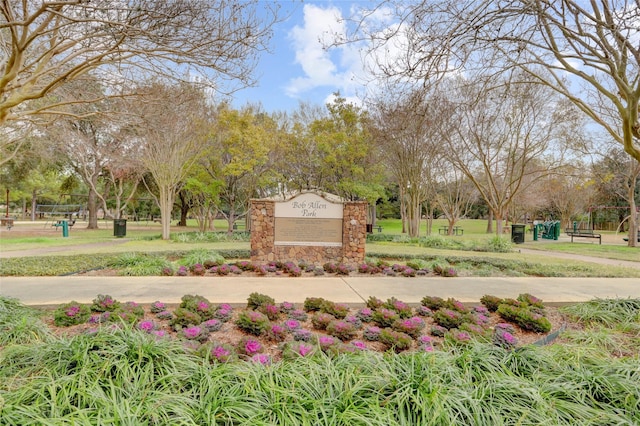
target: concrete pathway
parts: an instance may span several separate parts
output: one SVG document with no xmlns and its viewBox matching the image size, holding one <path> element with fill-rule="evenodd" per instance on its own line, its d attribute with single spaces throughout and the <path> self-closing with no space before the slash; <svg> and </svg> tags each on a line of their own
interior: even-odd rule
<svg viewBox="0 0 640 426">
<path fill-rule="evenodd" d="M 526 292 L 541 298 L 545 303 L 558 304 L 587 301 L 596 298 L 640 298 L 640 281 L 636 278 L 554 278 L 466 277 L 462 278 L 422 277 L 411 278 L 391 277 L 319 277 L 301 278 L 279 277 L 128 277 L 67 276 L 63 277 L 0 277 L 0 295 L 15 298 L 28 305 L 54 305 L 75 300 L 82 303 L 89 303 L 99 294 L 108 294 L 119 300 L 149 303 L 158 300 L 168 303 L 178 303 L 184 294 L 199 294 L 218 304 L 224 302 L 243 306 L 252 292 L 267 294 L 278 302 L 287 301 L 300 304 L 308 297 L 321 297 L 337 302 L 361 305 L 372 295 L 384 300 L 390 297 L 395 297 L 406 302 L 416 304 L 425 296 L 453 297 L 463 302 L 477 303 L 483 295 L 489 294 L 501 297 L 515 297 Z"/>
</svg>

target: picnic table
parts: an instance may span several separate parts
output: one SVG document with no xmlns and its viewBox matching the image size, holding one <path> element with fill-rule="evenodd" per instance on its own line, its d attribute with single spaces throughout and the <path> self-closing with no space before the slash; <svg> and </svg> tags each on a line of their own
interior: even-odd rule
<svg viewBox="0 0 640 426">
<path fill-rule="evenodd" d="M 452 229 L 452 235 L 456 236 L 460 236 L 464 234 L 464 229 L 460 226 L 454 226 Z M 444 226 L 440 226 L 439 229 L 439 234 L 442 235 L 448 235 L 449 229 L 450 228 L 446 225 Z"/>
</svg>

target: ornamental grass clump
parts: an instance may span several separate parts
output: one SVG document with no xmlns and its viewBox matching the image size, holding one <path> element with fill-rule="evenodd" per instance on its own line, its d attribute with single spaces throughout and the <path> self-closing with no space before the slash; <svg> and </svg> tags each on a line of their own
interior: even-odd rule
<svg viewBox="0 0 640 426">
<path fill-rule="evenodd" d="M 333 315 L 335 318 L 342 319 L 347 316 L 349 312 L 349 308 L 346 304 L 337 303 L 325 300 L 322 304 L 320 311 Z"/>
<path fill-rule="evenodd" d="M 74 301 L 61 305 L 54 311 L 54 325 L 64 327 L 86 323 L 91 314 L 91 309 L 87 306 Z"/>
<path fill-rule="evenodd" d="M 343 341 L 347 341 L 353 339 L 356 335 L 357 332 L 354 324 L 348 322 L 343 320 L 334 320 L 329 323 L 326 328 L 327 333 L 332 336 L 336 337 Z"/>
<path fill-rule="evenodd" d="M 406 319 L 399 319 L 395 321 L 392 325 L 393 330 L 405 333 L 413 338 L 417 338 L 420 334 L 422 330 L 425 326 L 425 321 L 421 318 L 416 316 Z"/>
<path fill-rule="evenodd" d="M 409 304 L 399 300 L 394 297 L 392 297 L 387 300 L 383 306 L 388 309 L 395 310 L 393 311 L 397 312 L 400 318 L 409 318 L 412 314 L 412 309 Z"/>
<path fill-rule="evenodd" d="M 392 330 L 388 328 L 384 328 L 380 334 L 379 341 L 385 345 L 387 349 L 392 350 L 396 352 L 401 352 L 407 350 L 412 346 L 413 340 L 410 336 L 405 333 Z"/>
<path fill-rule="evenodd" d="M 244 332 L 258 336 L 265 332 L 270 323 L 269 319 L 263 313 L 256 311 L 250 310 L 248 311 L 244 311 L 239 314 L 235 324 Z"/>
<path fill-rule="evenodd" d="M 447 329 L 451 329 L 460 327 L 460 325 L 466 321 L 465 315 L 457 311 L 449 309 L 440 309 L 433 314 L 433 319 L 436 324 L 441 326 Z"/>
<path fill-rule="evenodd" d="M 337 319 L 334 316 L 328 313 L 322 312 L 317 312 L 311 317 L 311 321 L 314 328 L 318 330 L 326 330 L 326 329 L 330 322 L 331 322 Z"/>
<path fill-rule="evenodd" d="M 383 328 L 387 327 L 391 327 L 391 326 L 396 320 L 400 318 L 397 312 L 391 309 L 384 308 L 380 308 L 373 312 L 372 319 L 378 326 Z"/>
<path fill-rule="evenodd" d="M 117 310 L 120 306 L 120 302 L 119 302 L 109 295 L 105 295 L 99 294 L 94 300 L 93 298 L 92 304 L 90 308 L 92 312 L 112 312 Z"/>
<path fill-rule="evenodd" d="M 501 304 L 498 308 L 498 313 L 500 317 L 519 326 L 521 329 L 542 333 L 548 333 L 551 329 L 551 324 L 549 320 L 541 314 L 533 311 L 526 307 L 518 307 L 506 304 Z"/>
</svg>

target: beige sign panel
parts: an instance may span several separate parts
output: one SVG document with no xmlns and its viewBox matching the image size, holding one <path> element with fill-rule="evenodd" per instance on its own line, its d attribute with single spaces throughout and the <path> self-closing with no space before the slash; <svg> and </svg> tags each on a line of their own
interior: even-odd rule
<svg viewBox="0 0 640 426">
<path fill-rule="evenodd" d="M 274 214 L 276 218 L 304 218 L 327 219 L 343 219 L 343 205 L 338 203 L 333 203 L 314 193 L 303 193 L 285 202 L 276 202 Z"/>
<path fill-rule="evenodd" d="M 274 245 L 304 245 L 327 246 L 342 246 L 342 219 L 303 218 L 275 217 L 275 234 Z"/>
</svg>

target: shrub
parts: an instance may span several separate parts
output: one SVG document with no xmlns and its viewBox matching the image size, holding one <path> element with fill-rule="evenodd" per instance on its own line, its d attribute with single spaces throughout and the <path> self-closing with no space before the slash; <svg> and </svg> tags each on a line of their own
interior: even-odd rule
<svg viewBox="0 0 640 426">
<path fill-rule="evenodd" d="M 307 342 L 311 340 L 312 338 L 312 334 L 310 330 L 304 329 L 299 329 L 294 331 L 293 336 L 294 340 L 297 341 L 303 341 Z"/>
<path fill-rule="evenodd" d="M 427 306 L 421 305 L 417 307 L 415 311 L 417 315 L 423 316 L 426 317 L 430 317 L 433 315 L 433 311 L 429 308 Z"/>
<path fill-rule="evenodd" d="M 415 258 L 406 262 L 406 265 L 411 268 L 415 270 L 424 270 L 428 269 L 428 264 L 425 260 L 417 258 Z"/>
<path fill-rule="evenodd" d="M 368 308 L 369 308 L 373 310 L 377 309 L 383 306 L 384 302 L 380 299 L 377 298 L 373 296 L 370 296 L 366 302 L 367 309 Z"/>
<path fill-rule="evenodd" d="M 356 330 L 355 325 L 346 321 L 338 320 L 334 320 L 329 323 L 326 328 L 327 332 L 332 336 L 336 337 L 341 340 L 344 341 L 350 340 L 354 338 L 356 334 Z"/>
<path fill-rule="evenodd" d="M 393 330 L 405 333 L 413 338 L 417 338 L 420 334 L 421 330 L 425 327 L 425 323 L 423 319 L 419 317 L 414 317 L 406 319 L 399 319 L 395 321 L 392 325 Z"/>
<path fill-rule="evenodd" d="M 166 320 L 170 320 L 175 316 L 169 311 L 165 310 L 156 314 L 156 317 L 159 319 Z"/>
<path fill-rule="evenodd" d="M 337 320 L 334 316 L 328 313 L 318 312 L 312 316 L 311 321 L 315 329 L 320 330 L 325 330 L 331 321 Z"/>
<path fill-rule="evenodd" d="M 316 297 L 309 297 L 307 298 L 306 298 L 303 304 L 304 310 L 307 312 L 313 312 L 320 311 L 324 302 L 325 302 L 325 299 Z"/>
<path fill-rule="evenodd" d="M 120 303 L 109 295 L 105 295 L 99 294 L 93 301 L 90 309 L 94 312 L 112 312 L 116 310 L 120 307 Z"/>
<path fill-rule="evenodd" d="M 433 336 L 440 337 L 444 337 L 447 331 L 447 329 L 446 328 L 436 324 L 431 326 L 430 333 Z"/>
<path fill-rule="evenodd" d="M 498 308 L 498 314 L 504 319 L 514 323 L 523 329 L 537 332 L 546 333 L 551 330 L 551 324 L 547 318 L 540 314 L 532 311 L 526 307 L 518 307 L 506 304 L 501 304 Z"/>
<path fill-rule="evenodd" d="M 362 321 L 365 322 L 369 322 L 372 320 L 373 310 L 370 308 L 366 307 L 360 309 L 356 312 L 356 316 Z"/>
<path fill-rule="evenodd" d="M 300 321 L 305 321 L 309 318 L 308 317 L 307 313 L 302 310 L 296 309 L 289 313 L 288 316 L 289 318 L 294 319 Z"/>
<path fill-rule="evenodd" d="M 335 273 L 338 275 L 349 275 L 352 270 L 348 265 L 343 264 L 339 264 L 336 269 Z"/>
<path fill-rule="evenodd" d="M 258 339 L 251 337 L 244 337 L 237 343 L 236 348 L 237 352 L 242 355 L 250 356 L 250 357 L 256 354 L 263 352 L 264 348 Z"/>
<path fill-rule="evenodd" d="M 372 319 L 375 323 L 381 327 L 390 327 L 395 320 L 399 319 L 399 316 L 396 311 L 389 309 L 381 308 L 373 312 Z"/>
<path fill-rule="evenodd" d="M 186 327 L 181 329 L 179 333 L 181 337 L 187 340 L 193 340 L 201 342 L 206 341 L 208 337 L 208 334 L 207 330 L 199 326 L 192 326 Z"/>
<path fill-rule="evenodd" d="M 129 314 L 134 317 L 133 320 L 141 319 L 144 315 L 144 309 L 137 303 L 132 301 L 128 301 L 120 306 L 120 308 L 114 313 L 122 313 Z"/>
<path fill-rule="evenodd" d="M 285 326 L 278 324 L 271 324 L 266 331 L 266 335 L 269 340 L 276 342 L 281 342 L 286 339 L 288 330 Z"/>
<path fill-rule="evenodd" d="M 188 269 L 184 266 L 180 266 L 176 272 L 176 275 L 179 276 L 187 276 L 188 274 Z"/>
<path fill-rule="evenodd" d="M 312 356 L 316 351 L 316 347 L 313 345 L 305 342 L 299 341 L 295 341 L 293 342 L 289 342 L 284 346 L 282 354 L 284 359 L 289 359 L 289 360 L 301 357 L 305 357 Z"/>
<path fill-rule="evenodd" d="M 223 322 L 225 322 L 229 321 L 232 317 L 233 312 L 233 308 L 230 305 L 226 304 L 219 304 L 215 309 L 214 314 L 214 318 L 218 319 Z"/>
<path fill-rule="evenodd" d="M 511 251 L 512 247 L 512 243 L 507 239 L 500 236 L 495 236 L 487 241 L 487 245 L 488 251 L 493 252 L 506 253 Z"/>
<path fill-rule="evenodd" d="M 433 314 L 433 319 L 436 324 L 448 329 L 458 328 L 465 320 L 465 316 L 462 314 L 460 312 L 448 309 L 440 309 Z"/>
<path fill-rule="evenodd" d="M 399 314 L 400 318 L 409 318 L 412 314 L 412 308 L 406 303 L 395 298 L 396 297 L 390 297 L 386 302 L 383 307 L 393 310 Z"/>
<path fill-rule="evenodd" d="M 213 318 L 215 314 L 215 308 L 208 299 L 202 296 L 196 295 L 184 295 L 181 299 L 181 304 L 178 306 L 190 311 L 196 313 L 200 316 L 202 320 L 207 320 Z"/>
<path fill-rule="evenodd" d="M 323 265 L 323 270 L 328 273 L 336 273 L 338 268 L 335 264 L 331 262 L 328 262 Z"/>
<path fill-rule="evenodd" d="M 468 309 L 465 307 L 463 303 L 457 300 L 452 298 L 449 298 L 444 302 L 443 307 L 463 313 L 467 313 Z"/>
<path fill-rule="evenodd" d="M 239 268 L 240 270 L 245 271 L 254 271 L 256 265 L 248 261 L 244 260 L 235 263 L 235 266 Z"/>
<path fill-rule="evenodd" d="M 217 274 L 221 276 L 225 276 L 229 275 L 230 272 L 231 274 L 231 266 L 227 264 L 223 264 L 216 267 L 214 267 Z"/>
<path fill-rule="evenodd" d="M 412 268 L 408 267 L 406 267 L 400 272 L 402 276 L 407 277 L 415 277 L 416 275 L 416 270 Z"/>
<path fill-rule="evenodd" d="M 517 298 L 518 301 L 525 303 L 528 305 L 533 306 L 539 308 L 544 308 L 542 300 L 528 293 L 523 293 L 525 294 L 520 294 Z"/>
<path fill-rule="evenodd" d="M 385 345 L 389 349 L 399 352 L 409 349 L 411 346 L 413 341 L 411 337 L 405 333 L 391 330 L 391 329 L 386 328 L 381 331 L 379 341 Z"/>
<path fill-rule="evenodd" d="M 456 269 L 450 266 L 446 268 L 445 268 L 441 271 L 441 275 L 444 277 L 457 277 L 458 275 L 458 273 Z"/>
<path fill-rule="evenodd" d="M 198 355 L 207 358 L 214 363 L 226 363 L 232 361 L 236 359 L 237 355 L 236 351 L 234 347 L 228 344 L 220 343 L 209 343 L 201 346 L 196 353 Z"/>
<path fill-rule="evenodd" d="M 239 314 L 238 318 L 235 323 L 241 330 L 247 333 L 252 334 L 258 336 L 264 333 L 269 325 L 269 320 L 266 315 L 260 312 L 251 310 L 249 311 L 244 311 Z"/>
<path fill-rule="evenodd" d="M 481 297 L 480 302 L 491 312 L 496 312 L 500 304 L 503 303 L 503 299 L 495 296 L 489 295 L 485 295 Z"/>
<path fill-rule="evenodd" d="M 276 305 L 267 303 L 259 307 L 257 310 L 265 314 L 270 321 L 274 321 L 278 319 L 279 317 L 280 312 L 280 308 Z"/>
<path fill-rule="evenodd" d="M 444 299 L 441 298 L 436 296 L 426 296 L 421 299 L 421 305 L 427 307 L 433 311 L 440 309 L 444 304 Z"/>
<path fill-rule="evenodd" d="M 222 328 L 223 322 L 218 319 L 213 318 L 205 321 L 199 326 L 205 329 L 209 332 L 214 332 L 219 330 Z"/>
<path fill-rule="evenodd" d="M 184 308 L 179 307 L 175 309 L 173 318 L 170 322 L 170 325 L 177 331 L 183 328 L 197 325 L 202 323 L 202 318 L 196 313 Z"/>
<path fill-rule="evenodd" d="M 90 316 L 90 308 L 87 306 L 74 301 L 61 305 L 54 311 L 54 325 L 63 327 L 86 323 Z"/>
<path fill-rule="evenodd" d="M 368 326 L 370 327 L 366 327 L 363 333 L 363 338 L 370 341 L 378 341 L 380 337 L 381 330 L 382 329 L 376 326 Z"/>
<path fill-rule="evenodd" d="M 336 318 L 341 319 L 345 318 L 349 312 L 349 308 L 347 305 L 333 302 L 325 300 L 322 304 L 320 311 L 323 312 L 328 313 L 332 315 Z"/>
<path fill-rule="evenodd" d="M 290 302 L 284 301 L 279 306 L 281 312 L 287 314 L 295 310 L 295 306 L 294 304 Z"/>
<path fill-rule="evenodd" d="M 247 309 L 257 309 L 264 305 L 276 305 L 275 300 L 271 297 L 267 295 L 261 294 L 256 292 L 252 292 L 249 296 L 247 300 Z"/>
<path fill-rule="evenodd" d="M 194 265 L 192 265 L 190 269 L 193 275 L 200 276 L 204 276 L 206 272 L 206 269 L 202 264 L 198 263 Z"/>
<path fill-rule="evenodd" d="M 166 310 L 166 304 L 162 302 L 158 301 L 156 301 L 152 303 L 150 307 L 150 312 L 153 313 L 158 313 Z"/>
<path fill-rule="evenodd" d="M 173 267 L 169 266 L 164 266 L 161 271 L 161 275 L 164 276 L 173 276 L 175 272 L 174 271 Z"/>
</svg>

